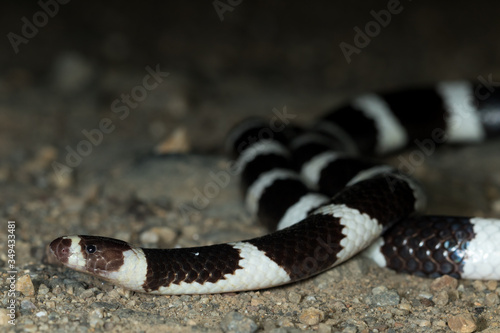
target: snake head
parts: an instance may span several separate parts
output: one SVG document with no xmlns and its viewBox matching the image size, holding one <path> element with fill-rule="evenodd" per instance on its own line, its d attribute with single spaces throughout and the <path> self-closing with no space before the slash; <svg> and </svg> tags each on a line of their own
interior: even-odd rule
<svg viewBox="0 0 500 333">
<path fill-rule="evenodd" d="M 124 265 L 124 252 L 131 250 L 131 246 L 125 242 L 116 239 L 94 236 L 64 236 L 56 239 L 48 246 L 53 257 L 61 264 L 72 269 L 106 278 L 110 273 L 118 271 Z"/>
</svg>

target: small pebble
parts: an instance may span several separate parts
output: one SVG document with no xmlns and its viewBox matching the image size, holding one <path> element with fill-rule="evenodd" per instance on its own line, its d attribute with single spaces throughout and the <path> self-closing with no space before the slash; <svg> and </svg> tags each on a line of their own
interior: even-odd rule
<svg viewBox="0 0 500 333">
<path fill-rule="evenodd" d="M 450 329 L 454 332 L 461 333 L 470 333 L 475 331 L 477 327 L 471 315 L 469 314 L 463 314 L 459 315 L 453 316 L 448 319 L 448 325 Z"/>
<path fill-rule="evenodd" d="M 161 242 L 165 244 L 173 244 L 176 238 L 177 238 L 177 234 L 175 230 L 171 228 L 167 227 L 154 227 L 150 230 L 154 232 L 159 236 L 160 242 Z"/>
<path fill-rule="evenodd" d="M 183 127 L 181 127 L 176 129 L 162 142 L 157 145 L 154 149 L 157 154 L 176 153 L 181 153 L 190 151 L 190 146 L 187 134 L 187 130 Z"/>
<path fill-rule="evenodd" d="M 197 322 L 196 321 L 192 319 L 188 319 L 186 322 L 186 325 L 189 326 L 196 326 Z"/>
<path fill-rule="evenodd" d="M 89 320 L 89 323 L 90 327 L 94 328 L 97 327 L 102 327 L 104 325 L 104 321 L 101 319 L 93 317 L 92 316 Z"/>
<path fill-rule="evenodd" d="M 147 231 L 142 232 L 139 237 L 141 243 L 144 244 L 158 244 L 160 238 L 158 234 L 151 230 L 145 230 Z"/>
<path fill-rule="evenodd" d="M 38 295 L 46 295 L 50 290 L 46 285 L 42 283 L 42 285 L 41 283 L 38 289 Z"/>
<path fill-rule="evenodd" d="M 378 286 L 372 289 L 372 294 L 375 295 L 381 294 L 387 291 L 388 289 L 387 287 L 383 286 Z"/>
<path fill-rule="evenodd" d="M 421 319 L 423 320 L 418 320 L 417 322 L 418 326 L 423 327 L 431 327 L 431 322 L 428 320 Z"/>
<path fill-rule="evenodd" d="M 302 312 L 298 320 L 302 323 L 310 326 L 319 324 L 322 320 L 324 320 L 325 315 L 323 311 L 317 309 L 312 307 L 310 307 L 302 311 Z"/>
<path fill-rule="evenodd" d="M 104 312 L 102 308 L 96 308 L 91 311 L 89 317 L 94 318 L 100 319 L 104 318 Z"/>
<path fill-rule="evenodd" d="M 95 302 L 91 304 L 90 303 L 90 308 L 92 308 L 96 310 L 102 310 L 100 309 L 109 310 L 115 310 L 119 308 L 121 306 L 117 303 L 99 302 Z"/>
<path fill-rule="evenodd" d="M 412 307 L 410 303 L 405 299 L 400 303 L 402 304 L 399 304 L 398 308 L 405 311 L 411 311 L 412 309 Z"/>
<path fill-rule="evenodd" d="M 264 302 L 263 301 L 261 298 L 253 298 L 250 303 L 252 307 L 253 306 L 256 306 L 263 305 Z"/>
<path fill-rule="evenodd" d="M 442 290 L 437 293 L 437 294 L 433 299 L 434 303 L 439 306 L 443 306 L 447 304 L 449 301 L 449 296 L 447 291 L 446 290 Z"/>
<path fill-rule="evenodd" d="M 460 298 L 460 294 L 458 290 L 453 290 L 448 292 L 449 300 L 452 301 L 458 300 Z"/>
<path fill-rule="evenodd" d="M 50 309 L 55 308 L 56 304 L 54 301 L 46 301 L 45 304 L 46 307 Z"/>
<path fill-rule="evenodd" d="M 484 281 L 479 280 L 475 280 L 473 283 L 473 287 L 478 291 L 484 291 L 486 289 L 486 285 L 482 282 Z"/>
<path fill-rule="evenodd" d="M 7 310 L 2 308 L 1 310 L 0 308 L 0 326 L 3 326 L 8 325 L 9 320 L 11 320 L 11 319 Z"/>
<path fill-rule="evenodd" d="M 281 318 L 279 319 L 278 320 L 278 325 L 282 328 L 294 327 L 295 326 L 293 321 L 291 319 L 287 318 Z"/>
<path fill-rule="evenodd" d="M 410 303 L 403 303 L 399 304 L 397 309 L 391 311 L 397 315 L 403 316 L 409 314 L 412 309 L 412 307 Z"/>
<path fill-rule="evenodd" d="M 347 308 L 345 304 L 341 301 L 337 301 L 339 300 L 335 301 L 331 304 L 332 308 L 336 310 L 337 311 L 342 311 Z"/>
<path fill-rule="evenodd" d="M 491 294 L 486 295 L 485 300 L 485 304 L 488 306 L 494 306 L 498 304 L 499 304 L 499 297 L 498 295 L 494 293 L 489 293 Z"/>
<path fill-rule="evenodd" d="M 41 318 L 39 317 L 43 317 L 47 316 L 47 312 L 45 311 L 40 311 L 36 313 L 35 316 Z"/>
<path fill-rule="evenodd" d="M 437 320 L 433 322 L 433 326 L 436 327 L 442 328 L 446 327 L 446 322 L 442 320 Z"/>
<path fill-rule="evenodd" d="M 27 300 L 22 300 L 20 304 L 20 308 L 24 310 L 35 310 L 36 308 L 36 307 L 31 301 Z"/>
<path fill-rule="evenodd" d="M 427 307 L 431 307 L 435 305 L 435 304 L 432 300 L 425 298 L 421 298 L 420 300 L 421 304 Z"/>
<path fill-rule="evenodd" d="M 265 319 L 262 323 L 262 327 L 263 331 L 267 332 L 272 330 L 276 328 L 276 325 L 274 321 L 270 319 Z"/>
<path fill-rule="evenodd" d="M 330 325 L 323 323 L 319 323 L 317 332 L 320 333 L 331 333 L 332 331 L 332 327 Z"/>
<path fill-rule="evenodd" d="M 357 328 L 355 328 L 357 327 L 353 325 L 349 325 L 345 327 L 342 331 L 342 333 L 357 333 L 359 332 Z"/>
<path fill-rule="evenodd" d="M 457 288 L 458 284 L 458 280 L 450 276 L 446 275 L 445 274 L 444 276 L 437 278 L 432 282 L 430 287 L 432 291 L 449 290 L 453 290 Z"/>
<path fill-rule="evenodd" d="M 49 321 L 54 322 L 59 322 L 60 318 L 60 315 L 59 314 L 55 312 L 51 312 L 48 316 Z"/>
<path fill-rule="evenodd" d="M 380 286 L 372 289 L 372 295 L 368 295 L 365 299 L 365 303 L 372 306 L 394 306 L 398 305 L 400 301 L 400 297 L 395 290 L 389 290 L 384 286 Z"/>
<path fill-rule="evenodd" d="M 117 231 L 113 238 L 116 238 L 122 240 L 126 242 L 131 242 L 132 238 L 132 234 L 130 231 L 120 230 L 122 231 Z"/>
<path fill-rule="evenodd" d="M 27 324 L 23 326 L 23 331 L 26 332 L 37 332 L 38 330 L 38 329 L 37 325 L 33 324 Z"/>
<path fill-rule="evenodd" d="M 23 295 L 28 296 L 33 296 L 35 293 L 34 286 L 30 277 L 28 273 L 24 275 L 19 277 L 16 283 L 16 290 L 21 292 Z"/>
<path fill-rule="evenodd" d="M 317 300 L 316 297 L 309 295 L 310 296 L 306 296 L 304 300 L 307 302 L 315 302 Z"/>
<path fill-rule="evenodd" d="M 84 290 L 84 291 L 80 293 L 79 297 L 80 297 L 84 299 L 89 298 L 93 296 L 94 296 L 94 290 L 92 289 L 88 289 Z"/>
<path fill-rule="evenodd" d="M 425 292 L 420 292 L 419 295 L 420 297 L 428 299 L 432 299 L 433 295 L 431 293 Z"/>
<path fill-rule="evenodd" d="M 492 291 L 496 290 L 497 286 L 498 286 L 498 282 L 494 280 L 491 280 L 486 282 L 486 286 L 488 290 Z"/>
<path fill-rule="evenodd" d="M 301 295 L 295 292 L 290 292 L 289 296 L 288 294 L 288 299 L 291 303 L 295 304 L 299 304 L 301 299 Z"/>
<path fill-rule="evenodd" d="M 231 333 L 235 332 L 242 333 L 252 333 L 257 331 L 258 327 L 256 323 L 251 319 L 237 312 L 232 311 L 228 313 L 223 319 L 220 324 L 222 330 L 227 333 Z"/>
</svg>

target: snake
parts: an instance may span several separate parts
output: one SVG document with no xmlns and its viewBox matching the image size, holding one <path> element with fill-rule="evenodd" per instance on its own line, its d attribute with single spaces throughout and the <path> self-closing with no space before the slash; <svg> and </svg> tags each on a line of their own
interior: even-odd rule
<svg viewBox="0 0 500 333">
<path fill-rule="evenodd" d="M 500 92 L 471 81 L 445 81 L 433 86 L 361 95 L 327 112 L 311 126 L 305 127 L 283 121 L 252 117 L 236 125 L 229 133 L 226 145 L 241 181 L 241 187 L 247 209 L 272 232 L 263 236 L 246 240 L 198 247 L 158 249 L 137 247 L 123 241 L 107 237 L 83 235 L 58 237 L 49 244 L 49 252 L 56 262 L 68 268 L 95 276 L 130 290 L 152 294 L 207 294 L 258 290 L 284 285 L 311 277 L 342 263 L 361 252 L 379 265 L 400 272 L 431 278 L 447 275 L 460 279 L 477 279 L 500 280 L 500 220 L 491 218 L 435 215 L 424 215 L 426 197 L 419 182 L 399 168 L 377 162 L 374 158 L 406 149 L 412 145 L 427 147 L 451 143 L 472 143 L 500 136 Z"/>
</svg>

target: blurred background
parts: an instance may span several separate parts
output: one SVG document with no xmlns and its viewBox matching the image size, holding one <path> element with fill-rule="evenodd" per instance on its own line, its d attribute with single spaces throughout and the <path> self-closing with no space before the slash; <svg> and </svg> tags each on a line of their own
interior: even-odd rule
<svg viewBox="0 0 500 333">
<path fill-rule="evenodd" d="M 117 158 L 153 146 L 179 128 L 186 130 L 191 150 L 201 152 L 220 152 L 221 143 L 228 128 L 238 120 L 250 114 L 271 114 L 272 109 L 285 107 L 306 122 L 326 109 L 360 92 L 388 90 L 400 87 L 427 84 L 442 80 L 493 76 L 500 78 L 500 70 L 497 61 L 500 50 L 498 41 L 500 2 L 445 1 L 368 1 L 346 2 L 320 1 L 311 3 L 278 1 L 203 1 L 94 2 L 43 0 L 14 2 L 4 5 L 0 15 L 3 36 L 0 57 L 0 155 L 3 163 L 10 159 L 14 162 L 48 145 L 65 155 L 67 145 L 74 146 L 84 138 L 82 131 L 98 128 L 100 119 L 109 118 L 116 127 L 81 165 L 91 167 L 100 159 Z M 112 110 L 112 102 L 142 83 L 147 66 L 169 73 L 168 77 L 130 110 L 129 116 L 122 120 Z M 356 27 L 364 32 L 367 25 L 372 29 L 366 45 L 356 44 Z M 389 12 L 388 6 L 394 11 L 385 27 L 373 23 L 381 11 Z M 342 42 L 348 50 L 355 50 L 347 58 L 340 46 Z"/>
<path fill-rule="evenodd" d="M 489 78 L 500 81 L 498 34 L 500 30 L 500 2 L 442 1 L 398 1 L 394 0 L 346 2 L 319 1 L 308 4 L 302 2 L 221 0 L 207 1 L 90 2 L 55 0 L 41 0 L 37 2 L 11 2 L 0 11 L 3 46 L 0 53 L 0 181 L 7 188 L 0 197 L 15 206 L 33 190 L 33 200 L 54 195 L 50 191 L 93 182 L 95 177 L 118 177 L 120 168 L 158 146 L 164 152 L 188 152 L 205 155 L 222 155 L 224 138 L 229 128 L 249 115 L 273 116 L 273 110 L 287 110 L 297 123 L 306 124 L 326 110 L 362 92 L 383 91 L 430 84 L 443 80 Z M 463 179 L 466 188 L 469 172 L 465 167 L 462 174 L 448 176 L 454 179 Z M 474 158 L 457 156 L 459 160 L 481 165 L 482 157 Z M 457 159 L 434 162 L 454 168 Z M 432 183 L 447 174 L 428 177 Z M 465 195 L 461 189 L 453 192 Z M 16 215 L 7 209 L 6 215 Z"/>
</svg>

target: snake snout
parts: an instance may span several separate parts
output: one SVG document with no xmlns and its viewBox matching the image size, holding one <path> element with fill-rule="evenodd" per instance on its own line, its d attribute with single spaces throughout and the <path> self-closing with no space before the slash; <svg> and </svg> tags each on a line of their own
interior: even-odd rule
<svg viewBox="0 0 500 333">
<path fill-rule="evenodd" d="M 68 263 L 68 259 L 71 254 L 71 250 L 72 240 L 69 238 L 64 237 L 60 237 L 51 242 L 49 246 L 50 250 L 55 257 L 59 262 L 63 264 L 67 264 Z"/>
</svg>

